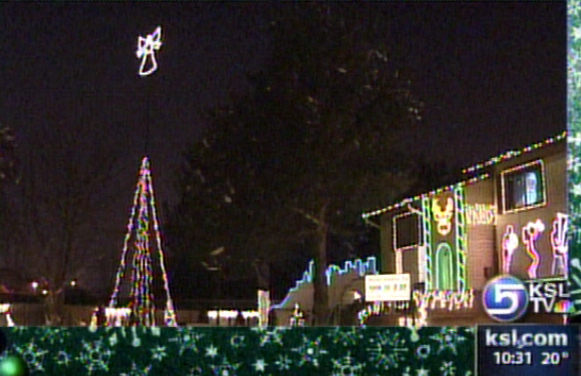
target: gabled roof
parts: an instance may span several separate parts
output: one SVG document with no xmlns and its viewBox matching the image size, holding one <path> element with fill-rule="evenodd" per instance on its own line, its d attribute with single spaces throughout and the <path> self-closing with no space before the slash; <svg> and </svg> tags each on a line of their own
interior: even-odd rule
<svg viewBox="0 0 581 376">
<path fill-rule="evenodd" d="M 384 213 L 404 206 L 415 201 L 417 201 L 425 197 L 429 197 L 447 191 L 452 190 L 458 187 L 465 186 L 484 180 L 491 176 L 488 174 L 483 174 L 464 181 L 459 182 L 451 185 L 439 188 L 426 193 L 421 194 L 411 197 L 405 199 L 397 203 L 375 211 L 364 213 L 362 214 L 362 218 L 365 219 L 374 216 L 379 215 Z"/>
<path fill-rule="evenodd" d="M 567 132 L 565 131 L 555 136 L 537 143 L 530 145 L 519 150 L 511 150 L 489 159 L 486 161 L 473 165 L 462 170 L 463 174 L 471 173 L 496 164 L 513 158 L 518 156 L 538 149 L 562 140 L 566 138 Z"/>
<path fill-rule="evenodd" d="M 540 142 L 530 145 L 519 150 L 511 150 L 490 159 L 481 163 L 476 164 L 462 170 L 462 174 L 469 174 L 483 169 L 516 157 L 529 152 L 533 151 L 562 140 L 566 138 L 567 133 L 566 131 Z M 432 191 L 407 198 L 395 204 L 393 204 L 384 208 L 362 214 L 363 219 L 382 214 L 389 211 L 396 209 L 423 198 L 435 195 L 445 191 L 451 190 L 459 186 L 464 186 L 486 179 L 490 177 L 489 173 L 485 173 L 449 186 L 442 187 Z"/>
</svg>

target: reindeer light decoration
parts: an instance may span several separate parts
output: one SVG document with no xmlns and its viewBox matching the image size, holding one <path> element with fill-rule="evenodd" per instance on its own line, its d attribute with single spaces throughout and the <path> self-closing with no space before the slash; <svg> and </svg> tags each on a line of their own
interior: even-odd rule
<svg viewBox="0 0 581 376">
<path fill-rule="evenodd" d="M 449 197 L 447 200 L 446 205 L 444 210 L 442 210 L 439 203 L 437 198 L 434 198 L 432 202 L 432 209 L 434 218 L 437 223 L 437 229 L 440 234 L 444 236 L 448 235 L 452 229 L 451 221 L 453 214 L 454 208 L 454 204 L 453 199 Z"/>
<path fill-rule="evenodd" d="M 157 64 L 155 56 L 155 51 L 159 50 L 162 44 L 161 39 L 161 27 L 157 27 L 153 34 L 149 34 L 146 38 L 140 37 L 138 39 L 138 47 L 136 53 L 137 57 L 142 59 L 139 71 L 139 76 L 146 76 L 151 74 L 157 70 Z M 149 69 L 145 70 L 146 65 L 149 65 Z"/>
<path fill-rule="evenodd" d="M 553 258 L 551 271 L 552 275 L 563 275 L 567 279 L 568 273 L 567 274 L 568 264 L 568 243 L 566 238 L 567 236 L 568 218 L 567 214 L 557 213 L 557 216 L 553 222 L 553 228 L 551 234 L 551 243 L 553 254 Z"/>
<path fill-rule="evenodd" d="M 506 230 L 503 236 L 502 246 L 503 252 L 503 271 L 506 275 L 510 273 L 510 268 L 514 251 L 518 248 L 519 244 L 519 239 L 518 235 L 514 231 L 513 225 L 507 225 Z"/>
<path fill-rule="evenodd" d="M 540 257 L 538 253 L 535 248 L 535 243 L 539 236 L 546 229 L 543 223 L 539 218 L 534 222 L 529 222 L 522 230 L 522 238 L 527 250 L 528 255 L 530 256 L 532 260 L 531 264 L 528 269 L 528 274 L 530 279 L 537 278 L 537 271 L 540 261 Z"/>
</svg>

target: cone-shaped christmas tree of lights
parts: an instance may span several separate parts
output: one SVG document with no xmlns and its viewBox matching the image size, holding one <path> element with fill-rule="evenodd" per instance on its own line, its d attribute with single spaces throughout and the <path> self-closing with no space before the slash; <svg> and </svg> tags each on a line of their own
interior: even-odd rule
<svg viewBox="0 0 581 376">
<path fill-rule="evenodd" d="M 153 326 L 158 325 L 155 318 L 154 289 L 154 275 L 161 275 L 165 297 L 164 326 L 177 326 L 176 317 L 169 289 L 168 277 L 165 269 L 161 238 L 157 216 L 151 175 L 148 157 L 143 157 L 140 172 L 124 243 L 120 265 L 116 276 L 115 285 L 106 314 L 108 326 L 125 325 Z M 119 301 L 127 301 L 127 304 L 120 305 Z"/>
</svg>

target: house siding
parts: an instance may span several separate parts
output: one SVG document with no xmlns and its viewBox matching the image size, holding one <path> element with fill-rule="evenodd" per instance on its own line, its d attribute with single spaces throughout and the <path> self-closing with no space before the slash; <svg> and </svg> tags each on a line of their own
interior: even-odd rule
<svg viewBox="0 0 581 376">
<path fill-rule="evenodd" d="M 489 277 L 486 273 L 487 267 L 494 274 L 498 273 L 497 262 L 495 258 L 496 245 L 495 240 L 496 226 L 494 224 L 476 224 L 467 224 L 467 271 L 468 287 L 478 290 L 481 290 Z M 496 205 L 494 193 L 495 192 L 493 179 L 487 179 L 466 187 L 465 196 L 467 205 L 475 205 L 479 204 L 490 205 Z"/>
</svg>

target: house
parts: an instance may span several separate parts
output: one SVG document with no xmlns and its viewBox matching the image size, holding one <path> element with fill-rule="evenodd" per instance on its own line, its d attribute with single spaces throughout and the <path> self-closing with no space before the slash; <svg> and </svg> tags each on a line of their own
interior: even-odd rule
<svg viewBox="0 0 581 376">
<path fill-rule="evenodd" d="M 528 282 L 551 280 L 564 285 L 567 275 L 567 190 L 566 131 L 556 136 L 516 151 L 510 151 L 463 170 L 464 179 L 455 184 L 416 196 L 379 210 L 363 214 L 364 220 L 380 228 L 381 236 L 380 274 L 410 274 L 414 298 L 404 305 L 393 302 L 373 303 L 360 313 L 362 323 L 371 315 L 384 316 L 383 325 L 403 324 L 412 311 L 412 319 L 431 325 L 467 325 L 491 321 L 482 309 L 481 293 L 487 281 L 498 275 L 509 274 Z M 563 316 L 537 312 L 525 315 L 524 321 L 561 322 Z"/>
</svg>

